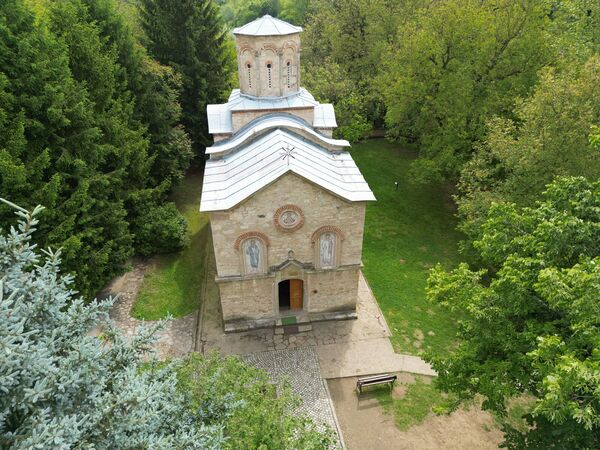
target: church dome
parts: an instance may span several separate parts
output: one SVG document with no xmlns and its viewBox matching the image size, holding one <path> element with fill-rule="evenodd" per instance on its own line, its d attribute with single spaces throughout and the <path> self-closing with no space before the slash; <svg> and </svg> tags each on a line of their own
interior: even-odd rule
<svg viewBox="0 0 600 450">
<path fill-rule="evenodd" d="M 233 33 L 237 35 L 256 36 L 277 36 L 294 34 L 302 32 L 302 27 L 295 26 L 279 19 L 273 17 L 268 14 L 245 25 L 234 29 Z"/>
</svg>

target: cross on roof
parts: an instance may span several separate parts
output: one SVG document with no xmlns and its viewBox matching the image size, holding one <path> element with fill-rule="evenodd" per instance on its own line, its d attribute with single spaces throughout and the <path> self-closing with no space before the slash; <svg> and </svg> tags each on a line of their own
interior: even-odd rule
<svg viewBox="0 0 600 450">
<path fill-rule="evenodd" d="M 291 158 L 295 159 L 295 156 L 292 154 L 295 149 L 295 147 L 292 147 L 288 146 L 286 147 L 282 147 L 283 152 L 282 155 L 282 160 L 287 160 L 288 166 Z"/>
</svg>

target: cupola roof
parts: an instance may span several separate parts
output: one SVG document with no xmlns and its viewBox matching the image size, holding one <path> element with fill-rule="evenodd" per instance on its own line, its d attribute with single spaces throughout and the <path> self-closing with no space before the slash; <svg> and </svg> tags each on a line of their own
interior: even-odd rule
<svg viewBox="0 0 600 450">
<path fill-rule="evenodd" d="M 273 17 L 268 14 L 245 25 L 234 29 L 233 33 L 237 35 L 258 36 L 269 36 L 286 35 L 300 33 L 303 27 L 295 26 L 279 19 Z"/>
</svg>

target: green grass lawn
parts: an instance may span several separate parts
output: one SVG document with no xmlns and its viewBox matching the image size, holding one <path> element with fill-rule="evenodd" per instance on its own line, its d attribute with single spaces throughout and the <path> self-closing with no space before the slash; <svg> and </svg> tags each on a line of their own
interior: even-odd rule
<svg viewBox="0 0 600 450">
<path fill-rule="evenodd" d="M 142 286 L 131 311 L 132 316 L 139 319 L 156 320 L 164 318 L 168 316 L 179 317 L 190 313 L 199 307 L 199 300 L 204 279 L 204 268 L 209 234 L 208 215 L 199 211 L 202 180 L 202 173 L 192 173 L 187 175 L 180 185 L 174 190 L 172 198 L 186 219 L 188 224 L 189 246 L 182 251 L 174 254 L 154 257 L 150 268 L 146 273 Z"/>
<path fill-rule="evenodd" d="M 397 352 L 418 354 L 425 350 L 444 353 L 453 345 L 457 319 L 450 312 L 428 302 L 425 296 L 425 287 L 429 269 L 438 263 L 450 268 L 459 262 L 457 244 L 461 236 L 455 229 L 457 222 L 454 216 L 454 206 L 443 186 L 438 184 L 414 185 L 410 183 L 409 166 L 416 156 L 415 152 L 403 149 L 384 140 L 370 140 L 352 147 L 352 155 L 377 198 L 377 202 L 370 202 L 367 207 L 363 253 L 364 272 L 392 331 L 392 342 Z M 400 183 L 397 191 L 394 185 L 395 181 Z"/>
</svg>

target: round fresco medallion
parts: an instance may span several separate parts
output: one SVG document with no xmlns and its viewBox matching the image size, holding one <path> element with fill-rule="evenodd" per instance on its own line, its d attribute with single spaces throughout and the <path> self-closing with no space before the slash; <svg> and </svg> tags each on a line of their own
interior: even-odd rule
<svg viewBox="0 0 600 450">
<path fill-rule="evenodd" d="M 277 209 L 274 216 L 274 221 L 275 225 L 279 230 L 284 231 L 294 231 L 299 229 L 303 225 L 304 219 L 304 215 L 300 208 L 294 205 L 285 205 Z"/>
</svg>

